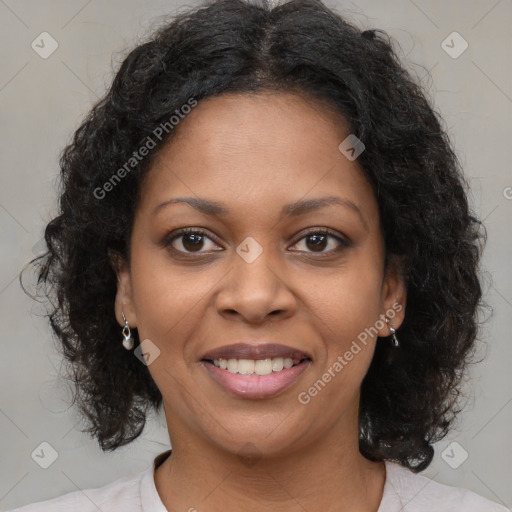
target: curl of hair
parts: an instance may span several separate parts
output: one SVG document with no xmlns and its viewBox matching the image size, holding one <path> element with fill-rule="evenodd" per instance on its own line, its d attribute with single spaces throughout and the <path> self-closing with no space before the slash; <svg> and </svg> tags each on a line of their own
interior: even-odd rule
<svg viewBox="0 0 512 512">
<path fill-rule="evenodd" d="M 397 350 L 385 339 L 380 341 L 362 385 L 360 407 L 360 452 L 371 460 L 391 460 L 418 472 L 429 465 L 433 456 L 432 444 L 446 435 L 456 414 L 462 376 L 472 354 L 478 332 L 477 312 L 482 303 L 478 267 L 485 236 L 481 223 L 470 211 L 466 194 L 468 187 L 439 116 L 429 104 L 421 88 L 402 67 L 387 35 L 381 31 L 361 31 L 317 0 L 292 0 L 274 7 L 259 1 L 216 0 L 175 16 L 127 55 L 106 94 L 93 108 L 61 155 L 61 189 L 59 193 L 59 214 L 49 222 L 44 233 L 48 251 L 40 258 L 38 284 L 56 302 L 48 318 L 61 345 L 76 387 L 74 399 L 89 422 L 88 432 L 95 436 L 103 450 L 114 450 L 141 435 L 149 408 L 159 409 L 163 399 L 146 366 L 122 347 L 113 308 L 116 291 L 115 254 L 129 260 L 129 241 L 142 180 L 158 151 L 179 126 L 157 141 L 153 132 L 189 101 L 232 92 L 252 94 L 267 91 L 295 92 L 342 115 L 351 130 L 366 146 L 357 161 L 376 193 L 386 248 L 386 265 L 391 264 L 402 272 L 407 284 L 407 306 L 404 322 L 396 332 L 401 345 Z M 151 136 L 158 144 L 148 157 L 140 161 L 100 199 L 96 190 L 101 189 Z"/>
</svg>

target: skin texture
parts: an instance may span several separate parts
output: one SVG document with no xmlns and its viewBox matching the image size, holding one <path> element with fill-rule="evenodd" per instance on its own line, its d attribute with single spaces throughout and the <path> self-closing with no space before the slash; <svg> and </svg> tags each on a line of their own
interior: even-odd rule
<svg viewBox="0 0 512 512">
<path fill-rule="evenodd" d="M 168 510 L 251 511 L 334 510 L 377 511 L 385 482 L 385 464 L 366 460 L 358 451 L 358 407 L 360 386 L 370 364 L 377 338 L 369 338 L 367 345 L 305 406 L 296 399 L 328 370 L 364 329 L 374 325 L 397 302 L 404 306 L 389 323 L 398 330 L 405 311 L 405 285 L 397 273 L 384 273 L 384 246 L 375 194 L 356 162 L 348 160 L 337 148 L 349 133 L 339 116 L 315 102 L 290 93 L 260 93 L 253 95 L 236 93 L 202 100 L 179 126 L 174 138 L 162 149 L 143 182 L 131 238 L 131 261 L 119 269 L 116 317 L 122 327 L 122 310 L 131 326 L 137 328 L 141 340 L 150 339 L 161 353 L 148 368 L 163 396 L 166 419 L 174 452 L 155 472 L 155 485 Z M 207 350 L 242 341 L 258 343 L 264 340 L 302 349 L 312 355 L 312 363 L 293 386 L 273 398 L 248 400 L 233 396 L 212 380 L 200 360 Z M 336 195 L 357 205 L 360 215 L 351 207 L 334 204 L 300 215 L 280 218 L 281 207 L 288 202 Z M 169 205 L 152 214 L 158 204 L 175 197 L 199 197 L 221 202 L 230 210 L 226 216 L 209 216 L 184 203 Z M 203 228 L 209 238 L 193 252 L 189 237 L 178 237 L 166 248 L 161 243 L 170 233 L 184 227 Z M 348 248 L 331 236 L 319 249 L 305 235 L 308 228 L 329 228 L 351 242 Z M 250 265 L 235 250 L 248 237 L 255 238 L 264 252 Z M 377 336 L 389 336 L 389 329 L 384 324 Z M 255 455 L 251 465 L 240 454 Z"/>
</svg>

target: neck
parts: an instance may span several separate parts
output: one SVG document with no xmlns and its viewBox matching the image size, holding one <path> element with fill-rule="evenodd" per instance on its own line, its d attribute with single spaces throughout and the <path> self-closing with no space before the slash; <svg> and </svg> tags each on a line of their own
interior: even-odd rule
<svg viewBox="0 0 512 512">
<path fill-rule="evenodd" d="M 258 454 L 251 458 L 230 453 L 204 440 L 198 439 L 185 443 L 173 442 L 172 454 L 155 471 L 155 483 L 159 494 L 167 510 L 206 510 L 213 512 L 243 510 L 249 512 L 265 510 L 269 512 L 284 512 L 300 510 L 346 510 L 362 512 L 377 512 L 382 496 L 385 480 L 385 467 L 383 462 L 371 462 L 359 453 L 357 436 L 338 435 L 335 440 L 332 435 L 321 435 L 316 443 L 311 443 L 285 455 L 270 456 Z M 171 438 L 184 439 L 178 435 Z"/>
</svg>

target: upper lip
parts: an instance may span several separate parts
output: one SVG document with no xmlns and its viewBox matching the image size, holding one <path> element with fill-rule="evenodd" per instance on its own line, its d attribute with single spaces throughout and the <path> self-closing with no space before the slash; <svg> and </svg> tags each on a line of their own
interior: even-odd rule
<svg viewBox="0 0 512 512">
<path fill-rule="evenodd" d="M 203 360 L 226 359 L 247 359 L 258 360 L 278 357 L 296 359 L 300 360 L 304 359 L 311 358 L 307 352 L 291 347 L 275 343 L 264 343 L 255 344 L 245 343 L 239 343 L 227 345 L 210 350 L 201 356 Z"/>
</svg>

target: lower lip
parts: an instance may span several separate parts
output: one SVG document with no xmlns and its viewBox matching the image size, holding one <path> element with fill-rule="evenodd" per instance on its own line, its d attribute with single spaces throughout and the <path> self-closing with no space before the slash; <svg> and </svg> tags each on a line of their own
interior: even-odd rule
<svg viewBox="0 0 512 512">
<path fill-rule="evenodd" d="M 262 399 L 272 397 L 281 393 L 290 387 L 298 380 L 300 376 L 308 367 L 311 362 L 310 360 L 305 360 L 300 363 L 289 368 L 263 376 L 256 376 L 235 374 L 204 361 L 202 363 L 213 379 L 229 392 L 239 397 L 251 399 Z"/>
</svg>

